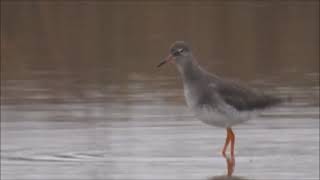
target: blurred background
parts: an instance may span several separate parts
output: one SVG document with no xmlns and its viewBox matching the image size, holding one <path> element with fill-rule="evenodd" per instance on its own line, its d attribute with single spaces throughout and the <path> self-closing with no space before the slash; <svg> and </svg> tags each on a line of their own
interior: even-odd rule
<svg viewBox="0 0 320 180">
<path fill-rule="evenodd" d="M 250 179 L 266 179 L 319 178 L 319 1 L 292 1 L 164 1 L 108 1 L 1 1 L 1 179 L 89 179 L 203 179 L 224 173 L 225 163 L 220 156 L 220 146 L 224 143 L 225 130 L 206 126 L 194 118 L 185 105 L 181 81 L 174 66 L 168 64 L 159 70 L 155 67 L 168 53 L 170 45 L 177 40 L 184 40 L 190 44 L 199 63 L 211 72 L 224 77 L 235 79 L 279 96 L 292 97 L 293 102 L 264 115 L 264 121 L 257 120 L 238 128 L 240 141 L 237 154 L 239 158 L 235 173 Z"/>
</svg>

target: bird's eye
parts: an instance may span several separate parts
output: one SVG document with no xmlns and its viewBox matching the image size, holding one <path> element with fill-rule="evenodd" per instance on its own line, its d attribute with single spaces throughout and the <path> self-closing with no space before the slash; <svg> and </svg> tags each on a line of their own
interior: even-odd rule
<svg viewBox="0 0 320 180">
<path fill-rule="evenodd" d="M 182 48 L 175 50 L 173 54 L 174 56 L 178 56 L 182 54 L 181 53 L 185 50 Z"/>
<path fill-rule="evenodd" d="M 179 52 L 180 53 L 181 53 L 185 50 L 182 48 L 178 50 Z"/>
</svg>

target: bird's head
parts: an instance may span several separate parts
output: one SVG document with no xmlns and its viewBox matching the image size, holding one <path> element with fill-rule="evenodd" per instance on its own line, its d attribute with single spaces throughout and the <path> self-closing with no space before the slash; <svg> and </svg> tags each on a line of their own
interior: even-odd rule
<svg viewBox="0 0 320 180">
<path fill-rule="evenodd" d="M 192 53 L 190 48 L 188 44 L 183 41 L 177 41 L 171 46 L 169 55 L 162 61 L 160 63 L 157 67 L 159 67 L 167 63 L 168 62 L 172 62 L 178 65 L 182 65 L 188 62 L 192 61 Z"/>
</svg>

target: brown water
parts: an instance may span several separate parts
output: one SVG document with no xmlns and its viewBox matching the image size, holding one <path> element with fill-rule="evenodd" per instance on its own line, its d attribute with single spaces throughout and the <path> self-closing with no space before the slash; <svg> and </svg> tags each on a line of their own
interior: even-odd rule
<svg viewBox="0 0 320 180">
<path fill-rule="evenodd" d="M 222 76 L 235 79 L 282 97 L 290 96 L 292 101 L 265 113 L 260 117 L 234 128 L 236 135 L 236 164 L 233 179 L 319 179 L 319 3 L 315 1 L 299 1 L 276 3 L 241 1 L 237 3 L 222 3 L 197 2 L 182 3 L 104 2 L 80 3 L 67 1 L 63 3 L 45 2 L 41 3 L 1 1 L 1 179 L 216 179 L 226 179 L 226 162 L 220 153 L 226 135 L 225 130 L 208 126 L 195 119 L 185 105 L 181 82 L 175 69 L 171 64 L 159 69 L 155 67 L 160 60 L 167 55 L 170 44 L 176 40 L 187 40 L 199 62 L 210 71 Z"/>
</svg>

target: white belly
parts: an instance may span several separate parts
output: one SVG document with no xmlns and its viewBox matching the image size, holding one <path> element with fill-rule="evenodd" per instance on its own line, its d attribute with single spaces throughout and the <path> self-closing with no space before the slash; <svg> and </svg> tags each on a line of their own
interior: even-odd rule
<svg viewBox="0 0 320 180">
<path fill-rule="evenodd" d="M 255 116 L 255 113 L 249 112 L 240 112 L 235 110 L 233 111 L 229 111 L 225 112 L 220 110 L 221 109 L 213 109 L 210 107 L 204 107 L 200 108 L 197 108 L 193 109 L 196 118 L 207 124 L 219 127 L 227 128 L 244 122 L 250 119 L 254 116 Z"/>
<path fill-rule="evenodd" d="M 194 113 L 196 118 L 202 121 L 207 124 L 219 127 L 227 128 L 228 127 L 242 123 L 252 118 L 258 114 L 257 112 L 241 111 L 239 111 L 232 107 L 223 103 L 219 103 L 219 104 L 216 109 L 211 106 L 206 106 L 206 105 L 199 107 L 198 108 L 197 103 L 193 97 L 192 92 L 189 88 L 184 88 L 184 92 L 186 101 L 189 107 L 190 108 L 191 108 Z"/>
</svg>

